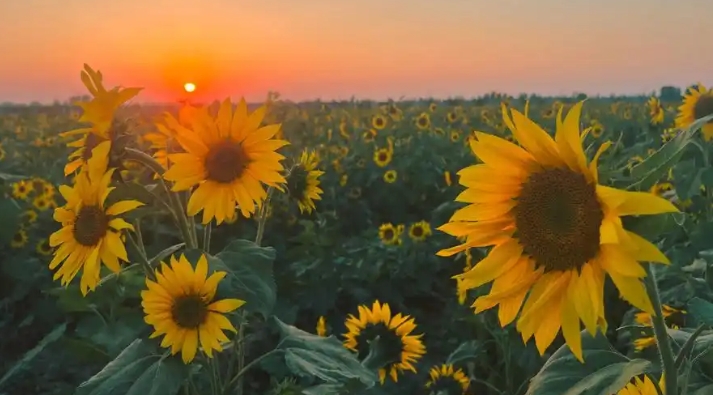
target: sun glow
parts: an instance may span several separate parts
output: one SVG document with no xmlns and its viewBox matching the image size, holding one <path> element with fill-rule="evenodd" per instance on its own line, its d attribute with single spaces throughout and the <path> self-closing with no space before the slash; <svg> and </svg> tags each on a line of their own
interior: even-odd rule
<svg viewBox="0 0 713 395">
<path fill-rule="evenodd" d="M 194 83 L 188 82 L 184 84 L 184 90 L 189 93 L 194 92 L 196 88 L 196 86 Z"/>
</svg>

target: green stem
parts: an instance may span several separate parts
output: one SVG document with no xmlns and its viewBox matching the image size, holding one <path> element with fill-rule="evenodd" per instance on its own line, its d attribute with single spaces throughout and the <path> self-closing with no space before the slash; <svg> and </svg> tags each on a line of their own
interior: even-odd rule
<svg viewBox="0 0 713 395">
<path fill-rule="evenodd" d="M 237 382 L 240 383 L 243 376 L 246 372 L 254 366 L 259 363 L 266 358 L 284 350 L 276 348 L 256 358 L 242 368 L 238 372 L 226 385 L 223 389 L 223 394 L 227 394 L 232 386 Z M 238 387 L 236 393 L 241 393 L 242 391 L 241 387 Z"/>
<path fill-rule="evenodd" d="M 663 372 L 665 377 L 665 395 L 678 395 L 678 385 L 677 380 L 678 378 L 674 353 L 668 335 L 665 321 L 658 287 L 655 274 L 650 265 L 646 265 L 647 277 L 646 286 L 647 292 L 654 308 L 654 313 L 651 318 L 654 332 L 663 368 Z"/>
<path fill-rule="evenodd" d="M 140 250 L 143 255 L 143 256 L 147 258 L 147 253 L 145 247 L 141 230 L 141 224 L 140 219 L 137 219 L 131 222 L 133 222 L 134 230 L 135 235 L 136 233 L 138 247 L 142 250 Z"/>
<path fill-rule="evenodd" d="M 212 228 L 212 222 L 210 222 L 204 226 L 203 239 L 203 250 L 207 253 L 209 253 L 210 247 Z"/>
<path fill-rule="evenodd" d="M 147 277 L 152 281 L 156 281 L 155 273 L 150 264 L 148 259 L 143 252 L 143 248 L 139 246 L 138 242 L 134 238 L 134 237 L 127 233 L 127 239 L 138 253 L 139 257 L 139 262 L 144 270 Z"/>
<path fill-rule="evenodd" d="M 264 235 L 266 220 L 267 222 L 267 211 L 274 189 L 273 187 L 268 187 L 267 195 L 260 208 L 259 213 L 258 225 L 255 243 L 260 246 Z M 238 352 L 238 369 L 240 373 L 245 369 L 245 351 L 244 338 L 246 317 L 243 309 L 242 308 L 239 314 L 241 319 L 238 328 L 237 341 L 240 345 Z M 243 395 L 243 380 L 242 376 L 238 376 L 238 385 L 236 391 L 236 395 Z"/>
<path fill-rule="evenodd" d="M 172 192 L 163 178 L 164 168 L 150 156 L 139 150 L 131 148 L 125 148 L 126 155 L 126 159 L 135 161 L 140 163 L 155 173 L 160 176 L 159 180 L 169 197 L 182 237 L 186 245 L 187 249 L 194 249 L 198 247 L 190 229 L 186 213 L 178 193 Z"/>
</svg>

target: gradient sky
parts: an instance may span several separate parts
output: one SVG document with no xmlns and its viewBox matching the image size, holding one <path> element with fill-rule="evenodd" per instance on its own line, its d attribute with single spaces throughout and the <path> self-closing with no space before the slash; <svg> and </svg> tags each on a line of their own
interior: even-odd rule
<svg viewBox="0 0 713 395">
<path fill-rule="evenodd" d="M 277 90 L 287 99 L 375 98 L 472 96 L 495 90 L 508 93 L 568 94 L 576 91 L 594 94 L 649 92 L 667 84 L 682 86 L 697 82 L 713 83 L 713 28 L 708 0 L 253 0 L 0 0 L 0 101 L 49 101 L 86 93 L 78 77 L 84 62 L 103 72 L 107 85 L 144 86 L 140 101 L 173 101 L 183 96 L 182 85 L 189 80 L 197 85 L 196 99 L 246 96 L 249 100 L 263 100 L 268 90 Z"/>
</svg>

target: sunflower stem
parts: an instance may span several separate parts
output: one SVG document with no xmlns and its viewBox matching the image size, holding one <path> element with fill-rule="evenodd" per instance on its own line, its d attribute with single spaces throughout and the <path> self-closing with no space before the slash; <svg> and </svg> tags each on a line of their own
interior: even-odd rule
<svg viewBox="0 0 713 395">
<path fill-rule="evenodd" d="M 148 278 L 153 281 L 156 281 L 155 273 L 150 264 L 148 259 L 137 241 L 131 234 L 127 233 L 127 238 L 134 249 L 138 252 L 139 258 L 139 262 L 144 270 L 145 273 Z"/>
<path fill-rule="evenodd" d="M 663 368 L 663 373 L 665 377 L 665 395 L 678 395 L 677 371 L 676 367 L 675 358 L 668 335 L 659 291 L 655 274 L 650 265 L 646 265 L 647 276 L 646 287 L 648 294 L 653 306 L 654 312 L 651 318 L 656 341 Z"/>
<path fill-rule="evenodd" d="M 163 178 L 164 169 L 159 163 L 150 156 L 139 150 L 125 147 L 126 159 L 138 162 L 160 176 L 159 180 L 168 196 L 176 218 L 177 224 L 187 248 L 188 249 L 193 249 L 197 248 L 197 244 L 189 228 L 187 216 L 178 193 L 171 191 Z"/>
<path fill-rule="evenodd" d="M 236 394 L 241 395 L 243 394 L 243 379 L 241 374 L 248 366 L 252 365 L 255 361 L 245 366 L 245 347 L 244 340 L 246 317 L 244 311 L 241 309 L 240 316 L 241 319 L 238 328 L 237 341 L 240 345 L 238 352 L 238 370 Z M 266 221 L 267 219 L 267 211 L 274 189 L 275 188 L 269 186 L 266 197 L 259 209 L 258 227 L 256 233 L 255 244 L 260 247 L 264 234 Z"/>
<path fill-rule="evenodd" d="M 226 385 L 223 389 L 223 394 L 228 394 L 232 385 L 234 385 L 237 381 L 238 385 L 236 389 L 236 394 L 242 394 L 242 385 L 241 387 L 242 378 L 247 371 L 259 363 L 263 360 L 275 354 L 283 351 L 282 349 L 276 348 L 256 358 L 242 368 L 238 372 Z"/>
<path fill-rule="evenodd" d="M 209 223 L 205 225 L 203 235 L 203 250 L 207 253 L 209 253 L 210 247 L 212 228 L 212 222 L 209 222 Z"/>
</svg>

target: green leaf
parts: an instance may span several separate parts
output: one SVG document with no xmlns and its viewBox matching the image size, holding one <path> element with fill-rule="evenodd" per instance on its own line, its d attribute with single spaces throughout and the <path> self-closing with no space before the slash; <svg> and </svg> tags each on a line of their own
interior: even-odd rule
<svg viewBox="0 0 713 395">
<path fill-rule="evenodd" d="M 172 395 L 177 393 L 190 373 L 188 367 L 176 358 L 166 357 L 162 357 L 145 370 L 129 389 L 125 395 Z"/>
<path fill-rule="evenodd" d="M 677 226 L 686 215 L 682 213 L 666 213 L 664 214 L 639 216 L 637 217 L 631 216 L 623 217 L 622 220 L 624 226 L 627 230 L 637 234 L 649 240 L 656 240 L 668 233 Z"/>
<path fill-rule="evenodd" d="M 288 368 L 296 375 L 307 377 L 317 377 L 329 383 L 344 383 L 351 380 L 358 380 L 367 386 L 373 386 L 377 379 L 375 372 L 367 369 L 357 360 L 356 356 L 345 348 L 342 343 L 333 336 L 321 337 L 301 330 L 293 326 L 285 324 L 278 319 L 273 317 L 282 335 L 281 347 L 285 352 L 285 362 Z"/>
<path fill-rule="evenodd" d="M 577 360 L 566 344 L 559 348 L 548 360 L 535 377 L 531 381 L 526 395 L 611 395 L 624 387 L 631 378 L 644 372 L 650 367 L 650 362 L 645 360 L 630 360 L 625 356 L 616 351 L 609 343 L 604 335 L 598 333 L 596 337 L 591 337 L 587 331 L 581 332 L 584 364 Z"/>
<path fill-rule="evenodd" d="M 3 224 L 0 227 L 0 245 L 6 245 L 11 241 L 17 230 L 21 211 L 20 207 L 14 199 L 0 199 L 0 224 Z"/>
<path fill-rule="evenodd" d="M 185 243 L 180 243 L 169 247 L 161 251 L 152 258 L 149 261 L 151 268 L 157 268 L 161 261 L 165 260 L 167 258 L 172 255 L 185 246 Z"/>
<path fill-rule="evenodd" d="M 150 353 L 150 348 L 146 341 L 141 339 L 137 339 L 128 346 L 113 360 L 106 365 L 102 370 L 80 385 L 77 390 L 77 394 L 88 394 L 92 395 L 109 394 L 116 386 L 126 386 L 135 381 L 138 376 L 151 365 L 153 356 Z"/>
<path fill-rule="evenodd" d="M 49 345 L 60 339 L 65 332 L 67 327 L 66 322 L 57 327 L 48 334 L 33 348 L 24 354 L 0 379 L 0 386 L 12 377 L 31 361 L 42 351 Z"/>
<path fill-rule="evenodd" d="M 713 326 L 713 304 L 707 301 L 697 297 L 693 297 L 688 303 L 688 313 L 697 320 L 697 322 L 711 326 Z"/>
<path fill-rule="evenodd" d="M 683 154 L 685 149 L 692 139 L 697 128 L 690 127 L 681 131 L 678 135 L 668 142 L 642 162 L 632 168 L 630 174 L 631 178 L 638 181 L 630 185 L 629 189 L 646 190 L 650 189 L 653 185 L 667 175 L 668 171 L 677 163 Z"/>
<path fill-rule="evenodd" d="M 477 358 L 480 353 L 481 349 L 480 344 L 474 340 L 461 343 L 459 347 L 450 354 L 446 361 L 447 364 L 455 364 L 469 359 L 473 359 Z"/>
<path fill-rule="evenodd" d="M 248 310 L 261 313 L 264 317 L 268 317 L 274 307 L 276 299 L 276 286 L 273 274 L 273 264 L 276 254 L 274 249 L 269 247 L 261 247 L 250 240 L 234 240 L 216 256 L 225 266 L 229 274 L 225 279 L 238 298 L 246 301 L 244 308 Z"/>
<path fill-rule="evenodd" d="M 698 389 L 692 393 L 690 394 L 693 395 L 708 395 L 713 394 L 713 384 L 710 384 Z"/>
</svg>

